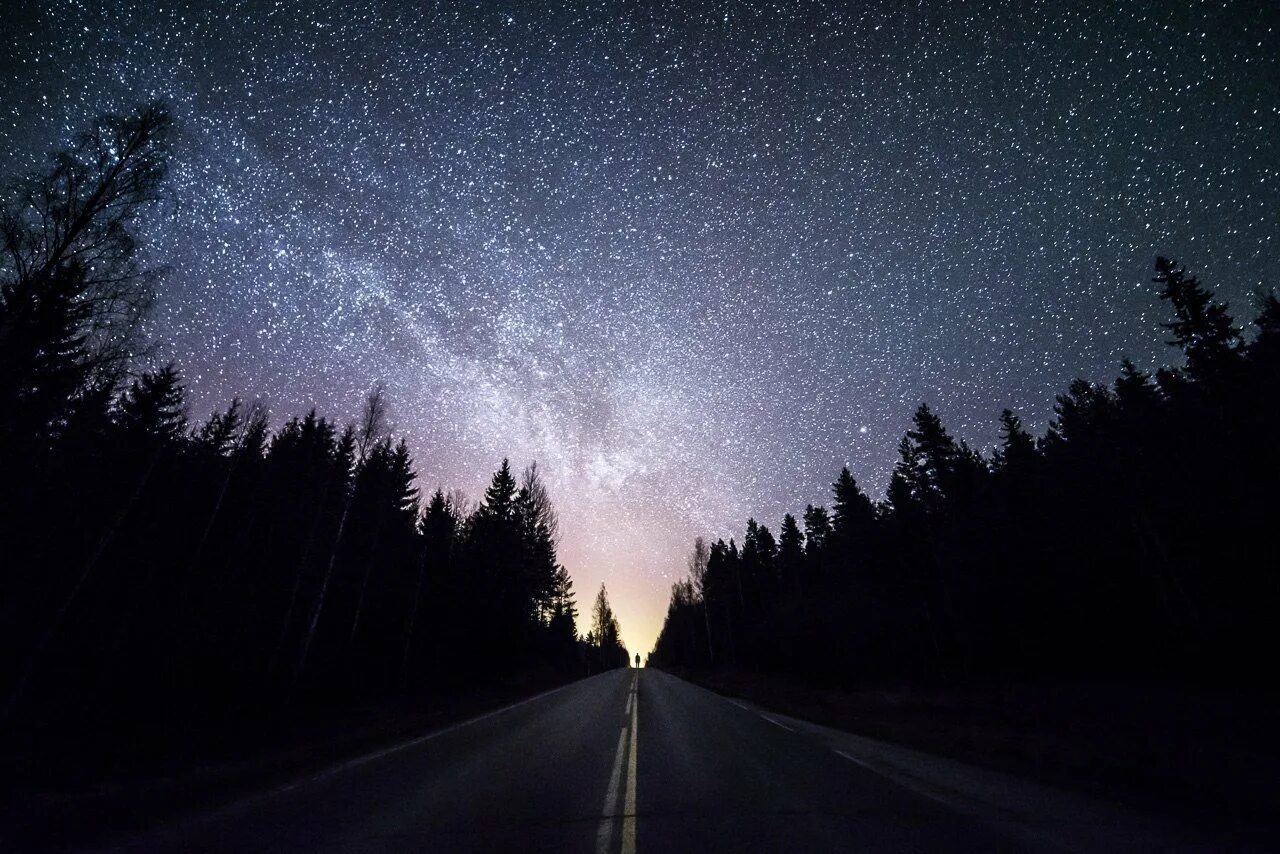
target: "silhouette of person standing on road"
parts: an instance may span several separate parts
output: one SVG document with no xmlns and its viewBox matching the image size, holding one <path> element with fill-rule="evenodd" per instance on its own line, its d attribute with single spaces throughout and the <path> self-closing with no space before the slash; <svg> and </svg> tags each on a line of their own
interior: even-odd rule
<svg viewBox="0 0 1280 854">
<path fill-rule="evenodd" d="M 640 665 L 641 659 L 639 654 L 638 652 L 635 656 L 635 667 L 639 669 Z"/>
</svg>

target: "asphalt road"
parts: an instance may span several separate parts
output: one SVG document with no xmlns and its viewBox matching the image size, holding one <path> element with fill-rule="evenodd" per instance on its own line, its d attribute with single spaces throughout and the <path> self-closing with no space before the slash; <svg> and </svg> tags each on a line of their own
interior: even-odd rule
<svg viewBox="0 0 1280 854">
<path fill-rule="evenodd" d="M 593 677 L 445 730 L 357 759 L 206 815 L 145 833 L 118 850 L 199 852 L 458 851 L 656 852 L 679 851 L 1117 851 L 1246 850 L 1237 844 L 1036 785 L 774 715 L 719 696 L 658 671 L 626 669 Z"/>
</svg>

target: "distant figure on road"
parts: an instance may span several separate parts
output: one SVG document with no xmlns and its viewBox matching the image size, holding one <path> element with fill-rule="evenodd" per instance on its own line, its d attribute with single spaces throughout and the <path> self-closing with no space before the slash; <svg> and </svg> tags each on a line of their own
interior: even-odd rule
<svg viewBox="0 0 1280 854">
<path fill-rule="evenodd" d="M 635 668 L 640 668 L 641 658 L 638 652 L 635 656 Z"/>
</svg>

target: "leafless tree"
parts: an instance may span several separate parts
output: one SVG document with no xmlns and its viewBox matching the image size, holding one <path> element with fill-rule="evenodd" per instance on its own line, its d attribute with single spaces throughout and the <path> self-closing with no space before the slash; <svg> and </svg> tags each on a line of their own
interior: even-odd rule
<svg viewBox="0 0 1280 854">
<path fill-rule="evenodd" d="M 151 303 L 155 283 L 163 271 L 143 268 L 138 264 L 132 226 L 142 210 L 161 198 L 162 181 L 166 173 L 173 123 L 167 108 L 155 102 L 127 116 L 103 115 L 67 149 L 55 155 L 48 171 L 16 183 L 6 194 L 9 200 L 0 210 L 0 280 L 6 295 L 47 289 L 60 271 L 74 267 L 82 275 L 77 301 L 82 310 L 88 383 L 118 379 L 140 348 L 139 325 Z M 0 338 L 12 332 L 0 323 Z"/>
<path fill-rule="evenodd" d="M 305 670 L 320 618 L 327 596 L 339 549 L 342 543 L 354 495 L 353 489 L 347 492 L 343 505 L 336 533 L 322 579 L 317 600 L 311 614 L 303 641 L 299 665 L 294 676 L 294 685 L 301 678 Z M 356 434 L 357 470 L 367 459 L 370 451 L 385 435 L 386 409 L 383 383 L 378 382 L 368 394 Z M 373 561 L 372 556 L 364 562 L 364 571 L 348 640 L 349 645 L 354 644 L 365 602 L 368 583 Z M 378 533 L 375 532 L 373 550 L 377 549 Z"/>
<path fill-rule="evenodd" d="M 547 487 L 539 472 L 536 460 L 523 471 L 521 479 L 521 489 L 527 492 L 532 526 L 544 526 L 553 544 L 558 544 L 558 519 Z"/>
<path fill-rule="evenodd" d="M 7 407 L 44 389 L 22 387 L 23 381 L 6 371 L 13 363 L 47 357 L 52 341 L 41 339 L 33 313 L 56 302 L 64 308 L 63 320 L 73 324 L 77 387 L 59 395 L 59 410 L 88 389 L 116 384 L 139 348 L 139 324 L 147 309 L 159 270 L 144 270 L 136 263 L 132 226 L 141 209 L 160 198 L 161 183 L 166 173 L 172 121 L 163 105 L 152 104 L 128 116 L 104 115 L 67 149 L 55 155 L 49 171 L 29 177 L 9 187 L 0 210 L 0 363 L 0 398 Z M 0 712 L 2 720 L 16 708 L 34 666 L 64 624 L 71 607 L 94 572 L 103 550 L 134 506 L 158 460 L 158 449 L 78 576 L 36 645 Z M 38 430 L 63 413 L 50 410 L 41 414 Z"/>
<path fill-rule="evenodd" d="M 707 634 L 709 663 L 714 663 L 714 656 L 708 607 L 708 599 L 706 585 L 706 577 L 710 556 L 710 551 L 703 537 L 699 536 L 695 538 L 694 548 L 688 559 L 689 576 L 693 588 L 701 602 Z"/>
<path fill-rule="evenodd" d="M 357 462 L 363 462 L 372 448 L 386 434 L 386 414 L 385 387 L 382 382 L 377 382 L 367 396 L 356 437 Z"/>
</svg>

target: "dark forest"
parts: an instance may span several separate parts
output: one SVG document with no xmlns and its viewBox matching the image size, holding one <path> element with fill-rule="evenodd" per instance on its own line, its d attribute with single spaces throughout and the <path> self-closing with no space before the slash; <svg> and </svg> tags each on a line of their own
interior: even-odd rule
<svg viewBox="0 0 1280 854">
<path fill-rule="evenodd" d="M 353 424 L 310 411 L 277 418 L 253 398 L 235 399 L 209 415 L 189 412 L 180 365 L 158 362 L 146 333 L 148 309 L 164 287 L 164 270 L 143 264 L 146 214 L 164 208 L 173 121 L 158 102 L 125 116 L 103 115 L 40 173 L 8 184 L 0 221 L 0 543 L 4 543 L 0 628 L 4 760 L 16 792 L 159 774 L 293 746 L 364 745 L 630 664 L 604 585 L 584 617 L 557 549 L 559 520 L 537 463 L 518 469 L 504 458 L 478 501 L 441 487 L 421 494 L 408 442 L 391 428 L 384 388 L 373 386 Z M 881 501 L 843 469 L 833 483 L 831 503 L 784 516 L 776 532 L 751 518 L 741 539 L 695 540 L 687 577 L 676 583 L 649 664 L 719 688 L 715 673 L 837 690 L 909 690 L 924 698 L 974 686 L 1112 685 L 1231 697 L 1225 711 L 1267 709 L 1274 614 L 1280 603 L 1272 526 L 1280 514 L 1280 299 L 1264 291 L 1247 327 L 1186 267 L 1159 256 L 1149 290 L 1179 364 L 1148 375 L 1126 359 L 1110 385 L 1078 379 L 1057 399 L 1052 424 L 1037 438 L 1012 410 L 999 414 L 1001 445 L 987 454 L 954 437 L 928 403 L 918 407 Z M 1151 739 L 1173 758 L 1181 730 L 1157 721 Z M 639 675 L 626 695 L 634 760 Z M 1044 721 L 1032 738 L 1057 738 L 1063 722 Z M 1171 758 L 1173 772 L 1195 777 L 1199 765 Z M 1222 796 L 1238 811 L 1247 799 L 1232 788 Z"/>
<path fill-rule="evenodd" d="M 518 475 L 504 459 L 478 504 L 442 490 L 420 496 L 407 444 L 388 433 L 382 388 L 370 392 L 358 423 L 341 425 L 313 411 L 287 418 L 274 430 L 263 406 L 236 400 L 204 419 L 189 421 L 179 366 L 147 366 L 141 323 L 163 272 L 139 265 L 139 213 L 162 200 L 172 122 L 163 106 L 153 105 L 128 116 L 104 116 L 42 173 L 11 185 L 0 223 L 4 259 L 0 298 L 0 538 L 5 551 L 0 617 L 4 729 L 25 761 L 39 761 L 47 741 L 66 750 L 102 751 L 122 739 L 129 745 L 168 742 L 201 727 L 253 730 L 257 722 L 310 719 L 373 703 L 427 706 L 471 688 L 518 677 L 548 684 L 627 663 L 617 623 L 602 588 L 592 610 L 592 630 L 580 638 L 572 579 L 556 557 L 557 515 L 535 463 Z"/>
<path fill-rule="evenodd" d="M 1168 342 L 1184 362 L 1150 376 L 1126 360 L 1112 385 L 1076 380 L 1056 401 L 1053 420 L 1044 436 L 1032 437 L 1012 410 L 1000 413 L 1001 446 L 986 456 L 953 437 L 927 403 L 916 410 L 883 501 L 874 501 L 845 468 L 833 483 L 831 504 L 784 516 L 776 533 L 750 519 L 741 541 L 696 542 L 686 579 L 674 585 L 665 624 L 651 661 L 673 667 L 725 666 L 806 676 L 826 684 L 891 685 L 1039 681 L 1235 683 L 1244 691 L 1268 668 L 1280 595 L 1273 525 L 1280 516 L 1276 487 L 1280 474 L 1280 305 L 1273 291 L 1261 295 L 1251 330 L 1243 330 L 1208 288 L 1175 261 L 1157 258 L 1151 295 L 1167 313 Z"/>
<path fill-rule="evenodd" d="M 0 10 L 0 790 L 0 852 L 826 852 L 1280 852 L 1280 695 L 1272 677 L 1280 600 L 1280 26 L 1268 3 L 834 2 L 512 3 L 30 0 Z"/>
</svg>

